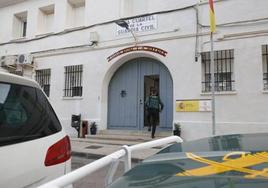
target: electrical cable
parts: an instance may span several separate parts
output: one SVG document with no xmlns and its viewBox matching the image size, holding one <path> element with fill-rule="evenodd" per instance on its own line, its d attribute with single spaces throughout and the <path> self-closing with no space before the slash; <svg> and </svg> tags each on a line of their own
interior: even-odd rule
<svg viewBox="0 0 268 188">
<path fill-rule="evenodd" d="M 118 20 L 112 20 L 110 21 L 104 22 L 87 26 L 81 27 L 77 29 L 72 29 L 50 34 L 48 35 L 41 36 L 34 38 L 21 40 L 5 42 L 6 43 L 0 43 L 0 46 L 11 44 L 17 44 L 30 42 L 47 38 L 55 36 L 58 36 L 66 34 L 75 32 L 89 29 L 94 27 L 101 26 L 114 23 L 114 22 Z M 179 11 L 184 10 L 190 9 L 192 8 L 196 10 L 196 5 L 200 6 L 199 2 L 196 4 L 187 6 L 175 9 L 163 11 L 158 11 L 150 13 L 137 15 L 135 16 L 120 18 L 125 20 L 132 19 L 139 17 L 151 16 L 152 15 L 158 14 L 158 15 L 170 13 Z M 260 19 L 245 20 L 241 21 L 229 22 L 230 23 L 217 24 L 217 27 L 233 27 L 246 25 L 251 24 L 258 24 L 255 22 L 267 22 L 268 18 L 258 18 Z M 204 28 L 211 27 L 208 25 L 201 24 L 198 17 L 197 19 L 197 23 L 198 25 L 196 30 L 200 30 L 199 29 L 199 27 Z M 199 31 L 196 31 L 197 36 Z M 198 38 L 196 42 L 197 44 L 198 40 Z M 199 17 L 197 12 L 197 16 Z M 72 47 L 68 47 L 66 48 L 70 48 Z M 87 45 L 82 45 L 85 46 Z"/>
<path fill-rule="evenodd" d="M 2 43 L 0 43 L 0 47 L 1 46 L 9 44 L 24 43 L 38 40 L 54 36 L 58 36 L 61 35 L 78 31 L 84 30 L 95 27 L 109 24 L 116 23 L 114 22 L 118 20 L 113 20 L 105 22 L 104 22 L 83 27 L 77 29 L 67 30 L 62 31 L 57 33 L 53 33 L 48 35 L 38 37 L 30 39 L 28 39 L 17 41 L 13 41 Z M 194 7 L 196 5 L 192 5 L 188 6 L 176 9 L 169 10 L 163 11 L 159 11 L 151 13 L 143 14 L 135 16 L 121 18 L 125 20 L 132 19 L 139 17 L 152 16 L 150 15 L 159 14 L 163 14 L 175 12 L 177 11 L 189 9 Z"/>
</svg>

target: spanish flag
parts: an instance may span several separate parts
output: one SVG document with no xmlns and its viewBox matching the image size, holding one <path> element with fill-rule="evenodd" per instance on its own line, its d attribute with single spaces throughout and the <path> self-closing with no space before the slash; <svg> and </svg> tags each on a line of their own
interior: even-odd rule
<svg viewBox="0 0 268 188">
<path fill-rule="evenodd" d="M 210 29 L 213 34 L 216 30 L 215 15 L 214 9 L 213 0 L 209 0 L 210 14 Z"/>
</svg>

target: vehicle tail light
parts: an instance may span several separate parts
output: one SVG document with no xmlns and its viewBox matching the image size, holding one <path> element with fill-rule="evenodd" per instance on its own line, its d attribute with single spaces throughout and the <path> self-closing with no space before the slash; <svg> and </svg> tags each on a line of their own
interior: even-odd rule
<svg viewBox="0 0 268 188">
<path fill-rule="evenodd" d="M 50 166 L 65 162 L 66 161 L 70 159 L 71 155 L 71 149 L 70 140 L 68 136 L 65 136 L 64 138 L 60 140 L 56 143 L 49 147 L 49 148 L 46 155 L 45 162 L 45 166 Z"/>
</svg>

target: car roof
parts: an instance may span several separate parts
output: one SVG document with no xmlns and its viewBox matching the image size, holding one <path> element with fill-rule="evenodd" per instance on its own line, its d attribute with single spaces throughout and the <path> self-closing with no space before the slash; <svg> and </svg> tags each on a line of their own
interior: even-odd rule
<svg viewBox="0 0 268 188">
<path fill-rule="evenodd" d="M 0 82 L 16 84 L 21 85 L 33 87 L 37 88 L 41 88 L 40 87 L 38 84 L 38 83 L 31 79 L 16 75 L 8 73 L 2 72 L 0 72 Z"/>
<path fill-rule="evenodd" d="M 177 187 L 184 188 L 192 187 L 197 188 L 204 188 L 237 187 L 242 188 L 250 186 L 256 188 L 264 188 L 268 187 L 268 175 L 267 171 L 268 167 L 268 145 L 267 141 L 268 135 L 266 132 L 261 134 L 240 134 L 219 136 L 171 145 L 165 148 L 157 154 L 152 156 L 133 168 L 113 183 L 109 188 L 145 188 L 150 187 L 169 188 L 173 188 Z"/>
<path fill-rule="evenodd" d="M 268 133 L 253 133 L 251 134 L 237 134 L 223 135 L 205 138 L 199 139 L 198 140 L 186 141 L 182 143 L 176 144 L 174 144 L 165 148 L 161 150 L 158 154 L 180 152 L 202 152 L 225 151 L 252 151 L 250 152 L 264 151 L 268 150 Z"/>
</svg>

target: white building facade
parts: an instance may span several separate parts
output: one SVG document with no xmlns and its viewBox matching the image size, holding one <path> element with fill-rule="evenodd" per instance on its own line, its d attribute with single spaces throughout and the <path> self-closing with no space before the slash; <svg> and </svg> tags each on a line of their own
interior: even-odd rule
<svg viewBox="0 0 268 188">
<path fill-rule="evenodd" d="M 173 124 L 179 122 L 182 129 L 182 137 L 186 139 L 193 139 L 212 135 L 211 112 L 211 90 L 209 10 L 207 0 L 201 0 L 75 0 L 12 0 L 0 2 L 0 21 L 2 25 L 0 29 L 0 42 L 1 70 L 18 73 L 37 80 L 48 95 L 51 102 L 60 120 L 70 135 L 76 135 L 75 131 L 71 126 L 71 114 L 81 114 L 82 119 L 91 122 L 96 121 L 99 130 L 112 129 L 143 131 L 147 124 L 144 102 L 151 88 L 157 88 L 164 105 L 164 109 L 159 116 L 159 127 L 156 131 L 172 131 Z M 268 1 L 260 0 L 215 0 L 215 6 L 217 30 L 214 35 L 216 95 L 216 134 L 268 132 L 268 116 L 266 111 L 268 102 L 268 10 Z M 129 25 L 129 30 L 116 25 L 117 20 L 124 20 Z"/>
</svg>

